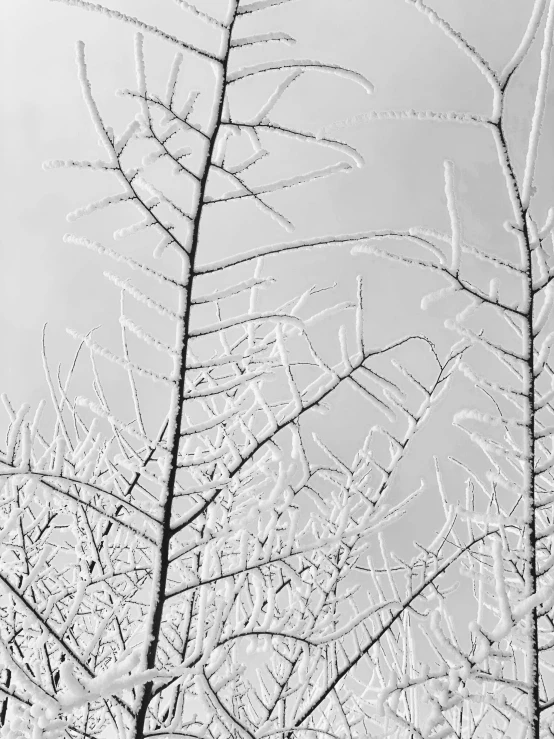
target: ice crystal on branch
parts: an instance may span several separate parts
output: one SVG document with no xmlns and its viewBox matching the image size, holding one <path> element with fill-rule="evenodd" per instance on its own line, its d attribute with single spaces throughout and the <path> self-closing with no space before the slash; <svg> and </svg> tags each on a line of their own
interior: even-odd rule
<svg viewBox="0 0 554 739">
<path fill-rule="evenodd" d="M 120 131 L 112 130 L 90 78 L 95 51 L 77 43 L 77 77 L 103 157 L 88 161 L 55 159 L 46 167 L 100 170 L 111 180 L 104 195 L 69 212 L 71 223 L 110 216 L 118 219 L 111 245 L 70 232 L 63 241 L 112 259 L 105 289 L 121 293 L 117 343 L 106 328 L 69 332 L 79 346 L 68 373 L 54 372 L 44 341 L 44 366 L 51 397 L 48 411 L 3 399 L 8 428 L 0 452 L 0 719 L 3 737 L 231 738 L 404 736 L 431 739 L 525 732 L 533 739 L 550 730 L 552 622 L 554 603 L 551 482 L 554 472 L 552 334 L 553 210 L 543 213 L 535 201 L 538 146 L 546 113 L 554 2 L 536 0 L 520 44 L 501 72 L 428 2 L 408 0 L 408 5 L 442 32 L 484 77 L 492 94 L 490 113 L 421 110 L 375 111 L 313 132 L 284 119 L 287 99 L 315 75 L 334 76 L 366 102 L 374 84 L 357 71 L 295 52 L 293 35 L 270 25 L 281 10 L 301 7 L 291 0 L 225 0 L 203 3 L 174 0 L 185 20 L 182 37 L 103 4 L 81 0 L 57 0 L 133 28 L 136 81 L 119 95 L 138 107 Z M 517 256 L 471 243 L 462 205 L 464 167 L 452 156 L 441 171 L 446 232 L 420 227 L 292 236 L 291 199 L 364 165 L 359 151 L 333 134 L 336 129 L 387 118 L 418 126 L 453 123 L 480 127 L 495 143 L 512 211 L 503 236 L 517 244 Z M 447 324 L 453 338 L 449 349 L 420 332 L 375 342 L 363 276 L 349 286 L 284 285 L 282 261 L 328 247 L 384 259 L 446 279 L 422 299 L 422 309 L 463 301 Z M 453 381 L 470 382 L 483 404 L 456 410 L 453 425 L 475 451 L 469 461 L 463 453 L 435 461 L 435 481 L 415 479 L 404 489 L 399 472 L 427 429 Z M 523 175 L 517 171 L 504 125 L 510 82 L 541 32 L 544 38 Z M 396 526 L 422 498 L 440 515 L 429 542 L 415 533 L 409 557 L 391 552 Z M 267 233 L 250 229 L 238 246 L 223 242 L 215 255 L 209 228 L 240 211 L 266 220 Z M 337 405 L 354 415 L 365 436 L 353 453 L 333 429 Z M 467 575 L 475 603 L 473 619 L 461 627 L 451 606 L 461 589 L 457 574 Z M 295 157 L 287 171 L 279 160 L 285 145 L 311 147 L 310 165 Z M 154 72 L 152 36 L 170 49 L 163 82 Z M 203 25 L 217 42 L 205 49 L 192 38 L 187 20 Z M 189 86 L 191 61 L 208 71 L 199 90 Z"/>
<path fill-rule="evenodd" d="M 442 598 L 431 614 L 430 630 L 425 629 L 435 667 L 412 666 L 409 672 L 396 665 L 378 700 L 385 719 L 413 736 L 470 736 L 487 730 L 536 738 L 551 733 L 552 680 L 551 669 L 553 591 L 551 543 L 551 488 L 554 457 L 552 450 L 552 368 L 550 362 L 552 343 L 552 305 L 550 265 L 554 255 L 549 210 L 545 219 L 534 183 L 553 43 L 554 3 L 535 1 L 525 36 L 501 75 L 463 37 L 426 2 L 407 0 L 459 46 L 487 78 L 493 90 L 492 114 L 480 120 L 495 146 L 511 212 L 510 221 L 505 224 L 519 258 L 508 257 L 508 247 L 499 255 L 492 245 L 476 246 L 467 242 L 459 203 L 457 162 L 444 162 L 445 194 L 450 234 L 423 227 L 375 232 L 372 243 L 355 246 L 355 252 L 367 253 L 442 276 L 448 284 L 422 298 L 423 310 L 441 300 L 447 311 L 453 294 L 466 299 L 461 311 L 444 325 L 468 344 L 458 368 L 472 385 L 482 405 L 459 410 L 453 417 L 454 426 L 471 441 L 472 455 L 458 452 L 449 458 L 465 487 L 465 503 L 458 502 L 456 520 L 466 523 L 465 536 L 453 520 L 448 543 L 459 552 L 465 551 L 461 571 L 471 578 L 475 607 L 470 627 L 462 629 Z M 506 133 L 510 82 L 540 34 L 543 38 L 531 123 L 523 155 Z M 399 118 L 447 122 L 478 122 L 474 113 L 420 115 L 408 110 Z M 414 249 L 408 254 L 381 248 L 380 241 L 408 242 Z M 439 488 L 446 509 L 448 497 L 440 466 L 437 470 Z M 411 708 L 419 699 L 429 705 L 424 715 Z M 518 172 L 515 163 L 518 157 L 526 161 L 522 172 Z"/>
<path fill-rule="evenodd" d="M 272 243 L 261 235 L 255 248 L 213 261 L 208 255 L 204 224 L 223 217 L 238 202 L 253 206 L 286 232 L 294 227 L 279 196 L 364 164 L 359 153 L 344 142 L 283 123 L 276 112 L 297 81 L 323 71 L 371 93 L 373 85 L 358 72 L 310 58 L 263 59 L 266 45 L 291 45 L 295 40 L 279 28 L 247 34 L 243 20 L 289 2 L 225 2 L 224 16 L 178 0 L 181 9 L 220 35 L 217 53 L 112 8 L 80 0 L 65 3 L 135 27 L 136 86 L 119 92 L 138 104 L 137 116 L 115 133 L 99 108 L 90 77 L 91 53 L 81 41 L 77 46 L 78 79 L 104 158 L 92 161 L 54 160 L 48 168 L 77 167 L 103 171 L 114 180 L 108 194 L 69 213 L 70 223 L 108 210 L 123 214 L 113 240 L 149 242 L 154 262 L 73 233 L 63 240 L 108 257 L 135 275 L 106 272 L 109 287 L 121 290 L 121 348 L 114 348 L 98 329 L 87 333 L 68 330 L 80 346 L 66 379 L 53 374 L 44 342 L 44 364 L 55 416 L 49 431 L 27 404 L 15 411 L 6 399 L 8 434 L 0 465 L 2 479 L 1 564 L 4 733 L 11 738 L 32 730 L 37 739 L 64 735 L 142 737 L 154 735 L 208 737 L 281 733 L 320 725 L 329 710 L 337 729 L 364 721 L 363 710 L 342 681 L 384 635 L 396 634 L 402 609 L 417 594 L 384 587 L 377 573 L 371 588 L 362 591 L 356 581 L 358 564 L 368 562 L 369 542 L 394 523 L 423 489 L 423 482 L 399 500 L 392 500 L 392 481 L 416 434 L 442 395 L 460 356 L 456 350 L 441 359 L 424 336 L 410 336 L 376 347 L 365 329 L 363 281 L 350 287 L 353 299 L 322 302 L 316 285 L 293 296 L 278 291 L 270 266 L 291 251 L 366 241 L 372 233 L 328 235 Z M 310 432 L 307 417 L 333 403 L 339 385 L 363 405 L 371 422 L 366 441 L 350 463 L 323 434 Z M 328 158 L 286 174 L 270 173 L 277 147 L 293 142 L 309 145 Z M 162 90 L 152 83 L 150 34 L 177 48 Z M 409 343 L 419 342 L 433 367 L 433 380 L 417 380 L 417 370 L 397 361 Z M 192 57 L 212 70 L 212 81 L 199 91 L 187 88 L 187 64 Z M 257 113 L 244 115 L 231 91 L 259 82 Z M 106 381 L 109 372 L 118 372 L 130 390 L 131 406 L 112 400 Z M 372 367 L 376 358 L 423 394 L 423 403 Z M 85 360 L 92 382 L 89 390 L 73 391 Z M 321 345 L 321 323 L 337 325 L 336 340 Z M 347 667 L 329 672 L 331 653 L 347 655 Z M 246 46 L 260 55 L 247 65 L 239 63 Z"/>
</svg>

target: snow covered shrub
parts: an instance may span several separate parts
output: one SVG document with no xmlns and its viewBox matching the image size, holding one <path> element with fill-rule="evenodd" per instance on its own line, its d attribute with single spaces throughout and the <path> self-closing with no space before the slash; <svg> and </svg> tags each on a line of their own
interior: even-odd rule
<svg viewBox="0 0 554 739">
<path fill-rule="evenodd" d="M 529 21 L 520 42 L 503 69 L 497 70 L 455 29 L 426 2 L 408 1 L 444 32 L 468 58 L 487 81 L 490 93 L 489 113 L 402 110 L 374 114 L 369 119 L 390 118 L 478 126 L 490 139 L 504 187 L 504 236 L 476 247 L 464 231 L 460 193 L 464 163 L 444 161 L 444 193 L 451 232 L 420 226 L 376 233 L 372 244 L 355 246 L 355 251 L 379 256 L 442 276 L 446 285 L 422 298 L 423 310 L 442 300 L 446 312 L 458 297 L 461 310 L 444 325 L 469 345 L 457 367 L 480 395 L 477 406 L 456 411 L 453 425 L 469 438 L 470 446 L 449 458 L 456 471 L 452 476 L 450 465 L 437 466 L 437 480 L 446 506 L 464 485 L 466 494 L 457 502 L 446 552 L 466 550 L 462 571 L 472 582 L 463 613 L 473 613 L 474 619 L 461 619 L 443 598 L 429 611 L 430 622 L 424 633 L 431 648 L 431 667 L 422 659 L 394 668 L 390 683 L 380 698 L 381 710 L 399 730 L 413 736 L 472 736 L 476 733 L 535 737 L 552 735 L 553 680 L 552 673 L 554 582 L 552 571 L 554 428 L 552 424 L 554 373 L 549 357 L 554 339 L 552 316 L 554 246 L 552 192 L 540 193 L 537 187 L 540 142 L 550 95 L 549 78 L 554 40 L 554 2 L 531 2 Z M 511 130 L 519 79 L 535 93 L 525 134 Z M 409 255 L 382 249 L 377 241 L 405 240 L 415 248 Z M 449 483 L 442 479 L 449 466 Z M 425 655 L 425 646 L 414 652 Z M 534 68 L 526 57 L 533 56 Z"/>
<path fill-rule="evenodd" d="M 546 110 L 554 21 L 554 0 L 534 1 L 528 28 L 511 60 L 500 73 L 429 4 L 407 0 L 462 50 L 483 75 L 493 95 L 489 114 L 409 110 L 366 113 L 349 124 L 385 119 L 481 126 L 494 141 L 512 212 L 505 228 L 518 254 L 469 244 L 462 228 L 458 163 L 444 163 L 444 193 L 451 232 L 425 228 L 320 234 L 314 224 L 299 238 L 289 234 L 304 215 L 302 193 L 320 180 L 362 167 L 362 156 L 328 129 L 310 130 L 286 119 L 286 100 L 299 86 L 336 77 L 352 94 L 371 93 L 374 85 L 361 74 L 333 63 L 281 52 L 296 39 L 271 25 L 280 6 L 302 11 L 294 0 L 176 0 L 186 31 L 171 33 L 120 10 L 81 0 L 61 1 L 134 27 L 135 84 L 118 92 L 129 119 L 117 132 L 110 127 L 91 79 L 92 53 L 77 43 L 77 78 L 103 155 L 98 159 L 50 161 L 46 167 L 88 170 L 107 184 L 104 196 L 69 213 L 69 222 L 96 214 L 117 221 L 113 245 L 72 232 L 64 240 L 114 262 L 106 288 L 121 291 L 118 341 L 71 330 L 79 346 L 68 373 L 53 372 L 46 348 L 43 355 L 51 405 L 15 407 L 3 396 L 9 426 L 0 453 L 0 720 L 2 736 L 10 739 L 190 737 L 200 739 L 284 737 L 441 737 L 550 732 L 552 620 L 552 413 L 551 324 L 553 211 L 540 212 L 534 180 L 541 127 Z M 376 341 L 364 275 L 332 286 L 305 282 L 322 249 L 341 247 L 343 262 L 363 270 L 369 261 L 350 253 L 377 255 L 442 276 L 448 283 L 423 299 L 423 309 L 453 295 L 467 301 L 448 326 L 455 332 L 445 351 L 423 331 Z M 463 376 L 485 395 L 488 407 L 459 411 L 453 420 L 479 452 L 451 457 L 461 476 L 453 479 L 447 460 L 435 459 L 435 490 L 427 503 L 425 484 L 401 473 L 452 382 Z M 518 175 L 505 129 L 507 93 L 540 30 L 544 36 L 524 174 Z M 423 498 L 436 529 L 428 542 L 412 531 L 408 558 L 396 528 Z M 475 595 L 474 619 L 454 612 L 460 571 Z M 410 252 L 381 250 L 386 239 L 409 246 Z M 465 503 L 452 499 L 459 481 L 465 486 Z M 388 549 L 395 535 L 402 556 Z"/>
</svg>

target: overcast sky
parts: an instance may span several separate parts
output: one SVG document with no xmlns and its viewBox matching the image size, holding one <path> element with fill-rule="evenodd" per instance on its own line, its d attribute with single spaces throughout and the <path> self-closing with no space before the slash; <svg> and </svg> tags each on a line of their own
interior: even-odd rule
<svg viewBox="0 0 554 739">
<path fill-rule="evenodd" d="M 13 351 L 0 369 L 0 385 L 21 399 L 40 382 L 38 355 L 42 325 L 48 319 L 55 348 L 63 355 L 71 346 L 63 334 L 65 326 L 76 321 L 81 329 L 109 321 L 114 297 L 101 277 L 102 268 L 95 256 L 62 245 L 66 213 L 96 194 L 95 185 L 86 173 L 41 171 L 42 160 L 53 158 L 79 158 L 100 153 L 79 92 L 74 63 L 74 44 L 78 37 L 86 41 L 92 80 L 102 109 L 117 124 L 123 103 L 112 96 L 115 89 L 133 84 L 132 30 L 98 16 L 46 0 L 3 0 L 0 8 L 3 100 L 1 165 L 2 169 L 2 292 L 1 331 Z M 297 122 L 315 129 L 326 123 L 370 110 L 406 107 L 487 111 L 490 97 L 486 82 L 458 49 L 403 0 L 301 0 L 284 9 L 266 11 L 265 23 L 295 34 L 299 44 L 290 53 L 318 58 L 352 67 L 369 77 L 377 89 L 371 98 L 350 83 L 319 74 L 307 75 L 296 93 L 289 94 L 281 109 Z M 294 197 L 319 202 L 311 227 L 312 233 L 355 231 L 381 227 L 425 224 L 443 227 L 447 224 L 442 186 L 442 159 L 451 158 L 460 166 L 467 230 L 472 236 L 493 237 L 501 224 L 491 211 L 489 177 L 494 177 L 494 150 L 486 132 L 461 126 L 381 122 L 336 132 L 360 149 L 367 163 L 364 169 L 297 190 Z M 433 4 L 497 67 L 501 67 L 521 36 L 532 0 L 435 0 Z M 210 37 L 171 2 L 117 0 L 112 5 L 174 30 L 198 43 Z M 394 321 L 405 308 L 406 284 L 388 318 Z M 524 112 L 513 115 L 514 128 L 527 123 Z M 548 151 L 542 151 L 543 160 L 552 162 L 552 136 Z M 84 221 L 77 226 L 93 238 L 90 225 Z M 309 218 L 302 218 L 302 235 L 309 232 Z M 220 0 L 212 0 L 203 5 L 215 7 Z M 378 267 L 390 277 L 386 264 Z M 151 42 L 152 56 L 159 46 Z M 345 273 L 351 267 L 340 260 Z"/>
<path fill-rule="evenodd" d="M 98 157 L 101 153 L 80 94 L 74 63 L 75 40 L 86 41 L 89 71 L 97 100 L 107 119 L 118 129 L 128 120 L 129 103 L 113 96 L 115 89 L 134 86 L 133 30 L 99 16 L 45 0 L 3 0 L 0 7 L 3 106 L 0 163 L 2 173 L 1 294 L 0 328 L 7 350 L 0 365 L 0 386 L 17 404 L 46 395 L 40 357 L 41 328 L 49 323 L 48 343 L 51 365 L 69 364 L 75 342 L 64 332 L 67 325 L 83 332 L 100 325 L 108 338 L 117 322 L 120 295 L 101 275 L 106 266 L 98 256 L 61 243 L 67 230 L 104 240 L 114 228 L 129 224 L 112 215 L 68 225 L 64 218 L 69 211 L 107 193 L 105 183 L 82 171 L 41 170 L 44 159 Z M 315 73 L 306 76 L 282 101 L 277 118 L 314 131 L 329 123 L 374 110 L 414 108 L 488 113 L 491 93 L 483 77 L 453 43 L 403 0 L 301 0 L 266 12 L 264 26 L 293 34 L 299 43 L 287 54 L 339 64 L 362 72 L 376 87 L 372 97 L 350 82 Z M 422 225 L 449 229 L 443 187 L 443 160 L 455 161 L 466 239 L 492 249 L 514 249 L 501 225 L 510 214 L 490 134 L 476 127 L 443 124 L 382 121 L 336 129 L 336 135 L 359 149 L 366 167 L 300 188 L 278 201 L 298 227 L 295 237 Z M 345 247 L 292 256 L 287 266 L 272 262 L 273 273 L 285 279 L 283 296 L 315 282 L 326 286 L 338 281 L 337 299 L 354 296 L 356 274 L 364 273 L 371 342 L 375 345 L 410 332 L 431 334 L 443 349 L 451 339 L 442 322 L 459 304 L 442 302 L 423 314 L 419 308 L 421 296 L 441 282 L 425 273 L 400 269 L 373 257 L 352 257 Z M 532 5 L 532 0 L 433 0 L 432 4 L 499 70 L 508 59 L 523 33 Z M 274 223 L 262 220 L 257 210 L 229 211 L 205 233 L 205 260 L 233 249 L 238 252 L 264 240 L 268 243 L 289 239 Z M 214 39 L 169 0 L 115 0 L 110 5 L 158 25 L 200 45 Z M 538 53 L 531 55 L 513 86 L 508 129 L 515 145 L 527 131 Z M 147 40 L 146 51 L 152 81 L 167 73 L 173 52 L 157 41 Z M 547 134 L 543 141 L 538 183 L 552 193 L 553 137 Z M 440 425 L 469 391 L 461 385 L 458 395 L 445 405 L 434 428 L 433 452 L 443 451 L 447 443 Z M 421 473 L 429 473 L 431 454 L 421 446 L 404 481 L 414 488 Z M 352 424 L 352 411 L 334 417 L 334 427 L 359 437 L 362 428 Z M 191 63 L 189 73 L 200 86 L 209 79 L 205 70 Z M 550 95 L 545 130 L 552 131 L 554 108 Z M 293 148 L 280 163 L 284 171 L 296 163 Z M 245 106 L 259 93 L 254 85 L 243 90 Z M 221 0 L 204 0 L 204 9 L 215 8 Z M 523 162 L 523 148 L 515 162 Z M 273 59 L 282 51 L 271 49 Z M 131 244 L 122 249 L 132 255 Z"/>
</svg>

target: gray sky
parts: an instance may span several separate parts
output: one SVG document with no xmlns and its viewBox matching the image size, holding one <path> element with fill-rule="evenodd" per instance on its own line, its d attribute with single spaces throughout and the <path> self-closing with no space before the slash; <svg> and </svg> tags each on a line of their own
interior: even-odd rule
<svg viewBox="0 0 554 739">
<path fill-rule="evenodd" d="M 116 297 L 101 277 L 102 267 L 97 258 L 61 244 L 66 212 L 96 196 L 101 188 L 86 172 L 42 171 L 41 162 L 46 159 L 100 154 L 78 87 L 74 62 L 74 43 L 78 37 L 86 41 L 94 90 L 107 117 L 123 121 L 124 104 L 113 97 L 113 89 L 133 84 L 132 30 L 99 17 L 46 0 L 4 0 L 1 9 L 3 110 L 1 164 L 3 173 L 2 292 L 5 307 L 1 330 L 15 350 L 0 370 L 1 387 L 21 398 L 41 382 L 37 362 L 42 323 L 50 321 L 53 352 L 65 356 L 71 341 L 63 335 L 65 326 L 77 320 L 81 329 L 109 321 Z M 368 76 L 376 86 L 375 96 L 367 97 L 352 84 L 320 74 L 309 75 L 281 106 L 299 122 L 314 127 L 374 109 L 411 107 L 486 111 L 490 95 L 486 83 L 460 51 L 403 0 L 300 0 L 287 9 L 267 11 L 266 20 L 296 35 L 300 42 L 290 53 L 320 58 L 352 67 Z M 423 223 L 446 226 L 442 189 L 442 159 L 450 157 L 461 167 L 467 231 L 476 236 L 492 237 L 498 233 L 498 219 L 491 217 L 490 201 L 482 196 L 495 167 L 492 145 L 485 132 L 447 125 L 380 122 L 336 132 L 360 149 L 367 163 L 364 169 L 298 190 L 291 202 L 301 197 L 304 216 L 298 234 L 351 231 Z M 531 0 L 444 0 L 432 3 L 496 66 L 501 66 L 518 39 L 531 6 Z M 198 38 L 199 28 L 191 20 L 185 27 L 184 16 L 172 2 L 118 1 L 112 5 L 168 28 L 179 22 L 181 35 Z M 407 297 L 405 284 L 402 298 L 387 314 L 387 321 L 398 321 Z M 83 222 L 76 225 L 91 237 L 96 224 Z M 379 301 L 386 298 L 378 287 L 388 281 L 381 279 L 374 287 Z M 518 113 L 513 120 L 517 128 L 527 121 Z M 323 270 L 334 260 L 329 252 L 325 252 Z M 308 210 L 317 197 L 317 211 Z M 350 266 L 340 259 L 345 275 Z M 151 42 L 152 56 L 159 46 Z M 212 8 L 218 0 L 203 3 Z M 387 265 L 378 266 L 389 276 Z"/>
<path fill-rule="evenodd" d="M 45 159 L 99 157 L 101 152 L 79 92 L 74 60 L 74 43 L 79 38 L 86 42 L 89 70 L 96 98 L 107 119 L 119 129 L 128 119 L 129 103 L 113 96 L 114 89 L 134 86 L 133 30 L 100 17 L 45 0 L 3 0 L 0 9 L 3 105 L 1 151 L 3 221 L 0 276 L 4 310 L 0 311 L 0 329 L 9 350 L 0 366 L 0 386 L 17 404 L 46 395 L 40 360 L 40 336 L 45 320 L 49 325 L 48 344 L 51 364 L 68 366 L 75 343 L 65 332 L 66 325 L 84 332 L 95 326 L 104 326 L 98 337 L 113 339 L 119 308 L 119 293 L 101 275 L 108 266 L 98 256 L 62 243 L 62 235 L 69 230 L 108 243 L 113 229 L 132 222 L 114 211 L 69 225 L 65 213 L 111 191 L 109 185 L 84 171 L 41 170 Z M 484 113 L 490 110 L 490 91 L 483 77 L 455 45 L 403 0 L 302 0 L 264 14 L 267 25 L 296 35 L 299 44 L 289 54 L 348 66 L 366 75 L 376 86 L 372 97 L 351 83 L 317 73 L 307 75 L 284 99 L 275 117 L 312 130 L 372 110 L 416 108 Z M 443 160 L 455 161 L 465 236 L 494 250 L 512 248 L 501 225 L 509 213 L 490 135 L 482 129 L 446 124 L 381 121 L 336 130 L 336 135 L 360 149 L 366 167 L 303 187 L 275 199 L 298 225 L 295 237 L 418 225 L 449 229 L 443 185 Z M 337 280 L 336 299 L 354 298 L 356 274 L 364 273 L 370 342 L 375 345 L 408 332 L 429 333 L 445 348 L 451 339 L 442 322 L 458 305 L 455 300 L 438 303 L 425 314 L 418 309 L 421 296 L 441 283 L 428 274 L 401 269 L 372 257 L 352 257 L 344 247 L 296 255 L 287 263 L 272 260 L 270 273 L 285 278 L 284 294 L 291 294 L 313 283 L 328 285 Z M 468 38 L 495 68 L 502 68 L 522 35 L 532 5 L 531 0 L 435 0 L 431 4 Z M 205 232 L 206 259 L 266 242 L 279 242 L 289 238 L 274 223 L 265 221 L 256 210 L 247 208 L 226 214 Z M 201 29 L 168 0 L 116 0 L 111 5 L 201 43 Z M 453 440 L 460 446 L 466 442 L 440 432 L 450 412 L 471 394 L 461 382 L 458 394 L 446 403 L 399 484 L 407 494 L 430 469 L 430 453 L 424 445 L 431 437 L 435 454 Z M 533 77 L 538 57 L 533 54 L 514 83 L 509 131 L 515 143 L 529 124 Z M 146 41 L 150 79 L 155 81 L 167 72 L 173 54 L 158 41 Z M 349 411 L 333 415 L 333 433 L 359 440 L 363 434 Z M 538 184 L 552 185 L 553 138 L 544 136 Z M 203 69 L 191 64 L 189 73 L 197 85 L 208 79 Z M 282 169 L 294 171 L 296 152 L 283 153 Z M 258 90 L 244 87 L 244 103 L 255 102 Z M 553 108 L 550 96 L 546 124 L 552 130 Z M 120 242 L 123 253 L 134 254 L 132 243 Z M 213 8 L 220 0 L 206 0 L 202 7 Z M 326 325 L 331 337 L 337 326 Z M 267 51 L 276 58 L 280 50 Z"/>
</svg>

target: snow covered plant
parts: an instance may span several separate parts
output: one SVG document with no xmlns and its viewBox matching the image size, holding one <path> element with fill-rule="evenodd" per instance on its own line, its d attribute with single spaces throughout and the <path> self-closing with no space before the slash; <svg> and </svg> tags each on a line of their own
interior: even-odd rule
<svg viewBox="0 0 554 739">
<path fill-rule="evenodd" d="M 447 284 L 423 299 L 424 310 L 440 299 L 445 312 L 456 302 L 462 309 L 445 325 L 470 344 L 457 368 L 470 382 L 480 402 L 455 414 L 454 425 L 469 443 L 436 470 L 444 501 L 455 500 L 461 480 L 466 484 L 466 501 L 458 506 L 458 521 L 466 520 L 466 530 L 453 526 L 445 552 L 468 548 L 461 568 L 471 579 L 474 599 L 473 620 L 466 600 L 462 622 L 443 599 L 429 610 L 430 623 L 409 664 L 398 664 L 380 698 L 382 714 L 409 736 L 479 735 L 526 736 L 534 739 L 554 733 L 554 683 L 553 679 L 554 617 L 553 481 L 554 477 L 554 370 L 550 357 L 553 342 L 554 251 L 552 191 L 538 192 L 538 154 L 548 96 L 554 37 L 554 1 L 536 0 L 531 4 L 528 25 L 505 68 L 497 70 L 438 13 L 421 0 L 409 0 L 410 4 L 444 32 L 471 61 L 488 82 L 492 101 L 488 114 L 403 111 L 375 114 L 374 119 L 399 117 L 406 120 L 443 121 L 480 127 L 497 157 L 498 181 L 504 189 L 504 236 L 485 245 L 473 245 L 464 233 L 460 197 L 465 164 L 448 160 L 444 164 L 444 186 L 450 233 L 423 227 L 375 232 L 373 244 L 354 247 L 357 252 L 370 253 L 442 276 Z M 511 98 L 522 75 L 529 90 L 531 68 L 534 96 L 525 137 L 510 130 Z M 380 247 L 387 239 L 402 245 L 390 251 Z M 528 55 L 536 66 L 525 66 Z"/>
<path fill-rule="evenodd" d="M 307 84 L 314 72 L 337 75 L 371 93 L 371 85 L 362 75 L 332 64 L 296 57 L 263 58 L 266 47 L 293 43 L 289 34 L 261 28 L 273 9 L 292 0 L 212 0 L 210 15 L 185 0 L 177 0 L 186 20 L 205 25 L 213 42 L 205 48 L 115 10 L 81 0 L 65 0 L 67 5 L 98 12 L 135 27 L 136 86 L 121 92 L 135 117 L 119 134 L 107 125 L 95 99 L 84 44 L 77 44 L 77 70 L 83 96 L 104 154 L 98 160 L 53 160 L 47 167 L 86 169 L 110 182 L 107 196 L 69 214 L 70 222 L 105 209 L 121 218 L 113 238 L 133 237 L 133 254 L 71 233 L 64 240 L 115 261 L 116 271 L 105 276 L 121 293 L 121 350 L 107 349 L 93 332 L 77 334 L 79 348 L 67 376 L 52 372 L 45 348 L 44 361 L 53 407 L 15 407 L 4 397 L 9 424 L 0 459 L 0 636 L 2 736 L 39 738 L 258 737 L 305 735 L 364 736 L 374 727 L 376 691 L 366 692 L 368 669 L 381 696 L 396 669 L 410 670 L 412 635 L 410 609 L 423 593 L 442 593 L 442 575 L 466 550 L 442 551 L 457 513 L 445 504 L 445 521 L 438 535 L 409 565 L 391 557 L 383 537 L 423 486 L 400 493 L 391 480 L 447 386 L 469 340 L 440 355 L 425 336 L 394 337 L 377 347 L 364 318 L 364 283 L 343 286 L 339 301 L 326 302 L 326 286 L 289 293 L 294 281 L 278 264 L 289 255 L 334 243 L 346 251 L 369 235 L 326 235 L 273 242 L 248 225 L 253 214 L 244 209 L 240 245 L 230 243 L 220 221 L 232 218 L 233 208 L 255 206 L 273 229 L 293 229 L 275 195 L 362 164 L 359 154 L 345 143 L 282 123 L 277 110 L 292 85 Z M 355 420 L 365 441 L 352 455 L 332 413 L 338 402 Z M 176 52 L 161 89 L 153 43 Z M 305 161 L 285 148 L 301 144 L 310 152 L 302 174 L 288 171 Z M 194 68 L 204 83 L 199 92 L 189 87 L 188 74 Z"/>
</svg>

